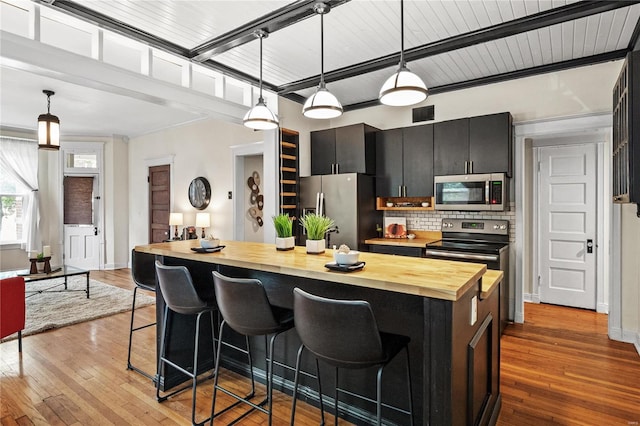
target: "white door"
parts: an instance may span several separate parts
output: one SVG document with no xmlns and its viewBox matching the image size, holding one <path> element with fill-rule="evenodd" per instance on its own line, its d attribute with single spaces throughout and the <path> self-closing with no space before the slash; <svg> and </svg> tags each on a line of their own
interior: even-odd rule
<svg viewBox="0 0 640 426">
<path fill-rule="evenodd" d="M 540 297 L 541 302 L 590 309 L 596 308 L 596 146 L 587 144 L 540 148 L 539 187 L 539 205 Z"/>
<path fill-rule="evenodd" d="M 100 269 L 99 236 L 99 205 L 100 199 L 98 195 L 98 175 L 91 176 L 65 176 L 64 181 L 64 264 L 84 269 L 96 270 Z"/>
</svg>

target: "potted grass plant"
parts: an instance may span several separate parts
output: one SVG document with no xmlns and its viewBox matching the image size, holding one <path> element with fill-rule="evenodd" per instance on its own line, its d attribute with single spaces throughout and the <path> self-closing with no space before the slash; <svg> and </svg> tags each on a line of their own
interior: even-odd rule
<svg viewBox="0 0 640 426">
<path fill-rule="evenodd" d="M 314 213 L 309 213 L 300 218 L 300 222 L 307 234 L 306 247 L 307 253 L 314 254 L 324 253 L 325 249 L 325 234 L 334 224 L 334 220 L 328 217 Z"/>
<path fill-rule="evenodd" d="M 282 251 L 290 250 L 294 249 L 295 243 L 295 239 L 292 233 L 292 228 L 293 218 L 289 217 L 289 214 L 279 214 L 272 217 L 274 226 L 277 235 L 276 240 L 276 249 Z"/>
</svg>

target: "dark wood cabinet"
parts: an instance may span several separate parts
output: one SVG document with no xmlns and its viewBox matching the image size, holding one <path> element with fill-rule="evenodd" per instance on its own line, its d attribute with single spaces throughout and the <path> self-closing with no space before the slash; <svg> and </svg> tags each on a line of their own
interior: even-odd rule
<svg viewBox="0 0 640 426">
<path fill-rule="evenodd" d="M 417 247 L 411 247 L 391 246 L 379 244 L 371 244 L 369 247 L 370 252 L 376 253 L 396 255 L 406 256 L 413 257 L 425 257 L 425 248 Z"/>
<path fill-rule="evenodd" d="M 512 174 L 512 155 L 513 143 L 512 118 L 510 113 L 500 113 L 488 115 L 447 121 L 434 124 L 434 175 L 451 175 L 473 173 L 490 173 L 505 172 L 509 178 Z"/>
<path fill-rule="evenodd" d="M 346 173 L 352 173 L 375 174 L 376 158 L 375 134 L 378 129 L 368 125 L 362 123 L 353 125 L 318 131 L 311 132 L 311 175 Z"/>
<path fill-rule="evenodd" d="M 613 151 L 612 155 L 613 163 L 613 201 L 619 203 L 636 203 L 640 205 L 640 61 L 640 50 L 628 53 L 613 90 Z M 640 207 L 637 215 L 640 215 Z"/>
<path fill-rule="evenodd" d="M 433 124 L 394 129 L 377 132 L 376 137 L 376 152 L 377 156 L 376 169 L 376 193 L 378 197 L 420 197 L 433 195 Z"/>
</svg>

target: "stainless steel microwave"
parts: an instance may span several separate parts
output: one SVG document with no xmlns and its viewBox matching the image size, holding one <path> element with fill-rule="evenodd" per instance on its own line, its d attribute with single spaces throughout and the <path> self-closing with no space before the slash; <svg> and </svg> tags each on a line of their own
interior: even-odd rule
<svg viewBox="0 0 640 426">
<path fill-rule="evenodd" d="M 442 176 L 434 176 L 435 209 L 439 210 L 496 211 L 502 211 L 508 208 L 508 182 L 504 173 L 494 173 L 490 174 L 473 174 Z"/>
</svg>

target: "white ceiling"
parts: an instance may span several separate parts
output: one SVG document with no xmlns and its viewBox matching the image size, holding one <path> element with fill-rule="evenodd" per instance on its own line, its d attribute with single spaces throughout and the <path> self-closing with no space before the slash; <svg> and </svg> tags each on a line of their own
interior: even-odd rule
<svg viewBox="0 0 640 426">
<path fill-rule="evenodd" d="M 435 91 L 500 75 L 551 69 L 557 64 L 588 61 L 628 50 L 635 40 L 640 14 L 639 1 L 619 3 L 615 9 L 491 40 L 482 39 L 482 30 L 527 17 L 536 19 L 536 14 L 590 4 L 573 0 L 406 0 L 404 5 L 405 27 L 405 50 L 427 48 L 477 31 L 479 39 L 462 48 L 438 53 L 408 61 L 409 68 L 422 77 L 428 87 Z M 1 63 L 0 102 L 2 126 L 35 128 L 36 117 L 47 107 L 42 88 L 60 92 L 52 98 L 52 111 L 64 120 L 63 130 L 72 134 L 121 134 L 133 136 L 208 116 L 207 111 L 197 108 L 179 108 L 81 83 L 78 78 L 70 80 L 49 73 L 35 72 L 27 67 L 7 67 L 7 61 Z M 81 8 L 88 12 L 83 15 L 97 14 L 99 24 L 117 29 L 139 30 L 167 46 L 188 51 L 211 39 L 218 38 L 236 30 L 249 28 L 265 16 L 292 6 L 303 5 L 311 9 L 314 2 L 302 0 L 293 3 L 285 1 L 159 0 L 92 0 L 70 1 L 54 0 L 52 6 L 42 5 L 74 15 Z M 400 2 L 396 0 L 351 0 L 334 7 L 324 18 L 325 70 L 326 75 L 343 68 L 391 57 L 390 66 L 338 79 L 328 78 L 328 87 L 346 106 L 375 102 L 381 83 L 394 72 L 400 47 Z M 312 16 L 272 32 L 264 42 L 264 83 L 277 90 L 287 89 L 287 85 L 307 79 L 309 83 L 292 91 L 301 100 L 313 93 L 320 70 L 320 17 Z M 221 65 L 256 82 L 259 68 L 258 41 L 253 40 L 211 57 L 210 67 Z"/>
</svg>

